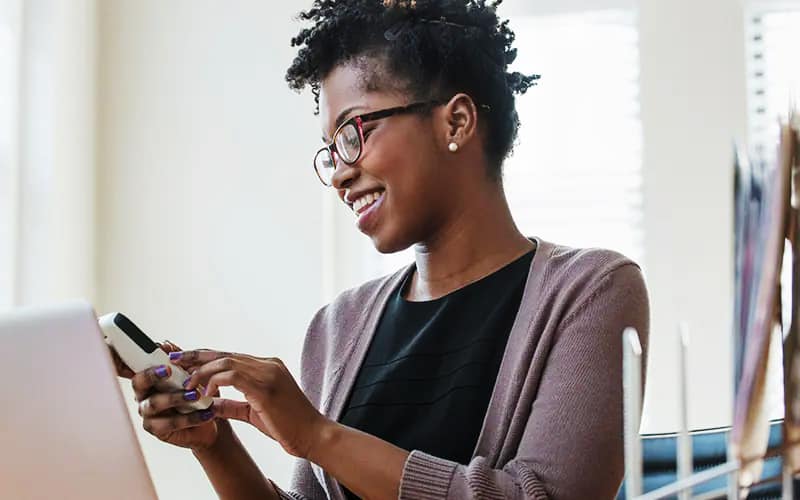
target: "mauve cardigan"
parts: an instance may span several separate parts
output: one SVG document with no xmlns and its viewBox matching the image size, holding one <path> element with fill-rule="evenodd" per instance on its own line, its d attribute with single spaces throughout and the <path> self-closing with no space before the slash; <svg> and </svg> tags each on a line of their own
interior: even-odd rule
<svg viewBox="0 0 800 500">
<path fill-rule="evenodd" d="M 616 252 L 598 249 L 571 249 L 534 238 L 538 246 L 531 264 L 519 312 L 515 319 L 479 438 L 470 463 L 463 465 L 412 450 L 403 469 L 399 495 L 401 499 L 609 499 L 615 496 L 623 478 L 622 362 L 622 333 L 625 327 L 636 327 L 646 354 L 649 326 L 649 306 L 647 292 L 639 266 Z M 389 295 L 399 284 L 406 269 L 345 292 L 315 315 L 306 335 L 301 362 L 301 385 L 312 403 L 329 418 L 338 420 Z M 318 466 L 305 460 L 298 460 L 289 492 L 278 489 L 281 496 L 288 499 L 345 499 L 339 483 Z"/>
</svg>

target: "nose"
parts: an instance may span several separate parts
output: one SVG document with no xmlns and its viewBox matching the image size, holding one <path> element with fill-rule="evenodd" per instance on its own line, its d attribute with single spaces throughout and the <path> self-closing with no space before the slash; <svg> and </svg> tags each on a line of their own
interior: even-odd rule
<svg viewBox="0 0 800 500">
<path fill-rule="evenodd" d="M 355 180 L 360 175 L 360 171 L 356 164 L 349 165 L 340 159 L 338 154 L 334 153 L 333 156 L 336 168 L 331 179 L 331 184 L 335 189 L 340 190 L 345 189 L 352 184 Z"/>
</svg>

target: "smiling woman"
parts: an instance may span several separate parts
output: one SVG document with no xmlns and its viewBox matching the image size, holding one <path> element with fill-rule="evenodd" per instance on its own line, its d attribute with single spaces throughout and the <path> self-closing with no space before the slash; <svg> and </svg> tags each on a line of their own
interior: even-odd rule
<svg viewBox="0 0 800 500">
<path fill-rule="evenodd" d="M 390 275 L 345 292 L 316 314 L 306 334 L 299 385 L 279 359 L 204 350 L 171 352 L 171 359 L 191 372 L 183 398 L 196 398 L 198 387 L 218 396 L 217 388 L 230 385 L 245 394 L 242 402 L 216 397 L 212 411 L 180 416 L 172 408 L 181 398 L 150 393 L 155 382 L 169 371 L 158 367 L 132 376 L 145 428 L 166 442 L 191 448 L 222 498 L 337 498 L 613 498 L 623 474 L 621 331 L 635 327 L 646 349 L 649 326 L 648 294 L 637 264 L 617 253 L 599 249 L 571 249 L 520 233 L 503 194 L 502 167 L 519 127 L 514 95 L 528 90 L 538 78 L 506 70 L 516 55 L 513 32 L 496 15 L 497 2 L 442 0 L 400 2 L 369 0 L 317 0 L 300 18 L 313 24 L 291 41 L 301 49 L 286 75 L 292 89 L 312 88 L 318 107 L 324 145 L 308 158 L 322 184 L 335 190 L 379 252 L 388 253 L 414 247 L 415 263 Z M 298 459 L 293 485 L 284 490 L 265 478 L 232 431 L 228 419 L 246 421 Z"/>
</svg>

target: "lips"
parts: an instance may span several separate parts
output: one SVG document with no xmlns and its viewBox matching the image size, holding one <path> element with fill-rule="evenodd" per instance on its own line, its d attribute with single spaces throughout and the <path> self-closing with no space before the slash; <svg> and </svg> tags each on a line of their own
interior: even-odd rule
<svg viewBox="0 0 800 500">
<path fill-rule="evenodd" d="M 360 207 L 360 209 L 356 211 L 357 221 L 357 225 L 360 231 L 367 234 L 373 230 L 381 207 L 383 204 L 386 197 L 385 193 L 381 192 L 374 201 Z"/>
<path fill-rule="evenodd" d="M 353 203 L 352 208 L 357 216 L 369 209 L 376 201 L 380 199 L 384 192 L 383 190 L 379 190 L 371 192 L 359 196 Z"/>
</svg>

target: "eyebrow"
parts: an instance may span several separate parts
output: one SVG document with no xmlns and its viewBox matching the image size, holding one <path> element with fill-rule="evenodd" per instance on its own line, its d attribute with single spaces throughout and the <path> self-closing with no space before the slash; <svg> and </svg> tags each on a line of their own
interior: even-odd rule
<svg viewBox="0 0 800 500">
<path fill-rule="evenodd" d="M 335 123 L 334 131 L 344 122 L 349 114 L 356 110 L 361 109 L 366 109 L 366 107 L 362 105 L 355 105 L 357 106 L 352 106 L 342 111 L 336 118 Z M 321 138 L 324 143 L 329 142 L 324 135 Z"/>
</svg>

